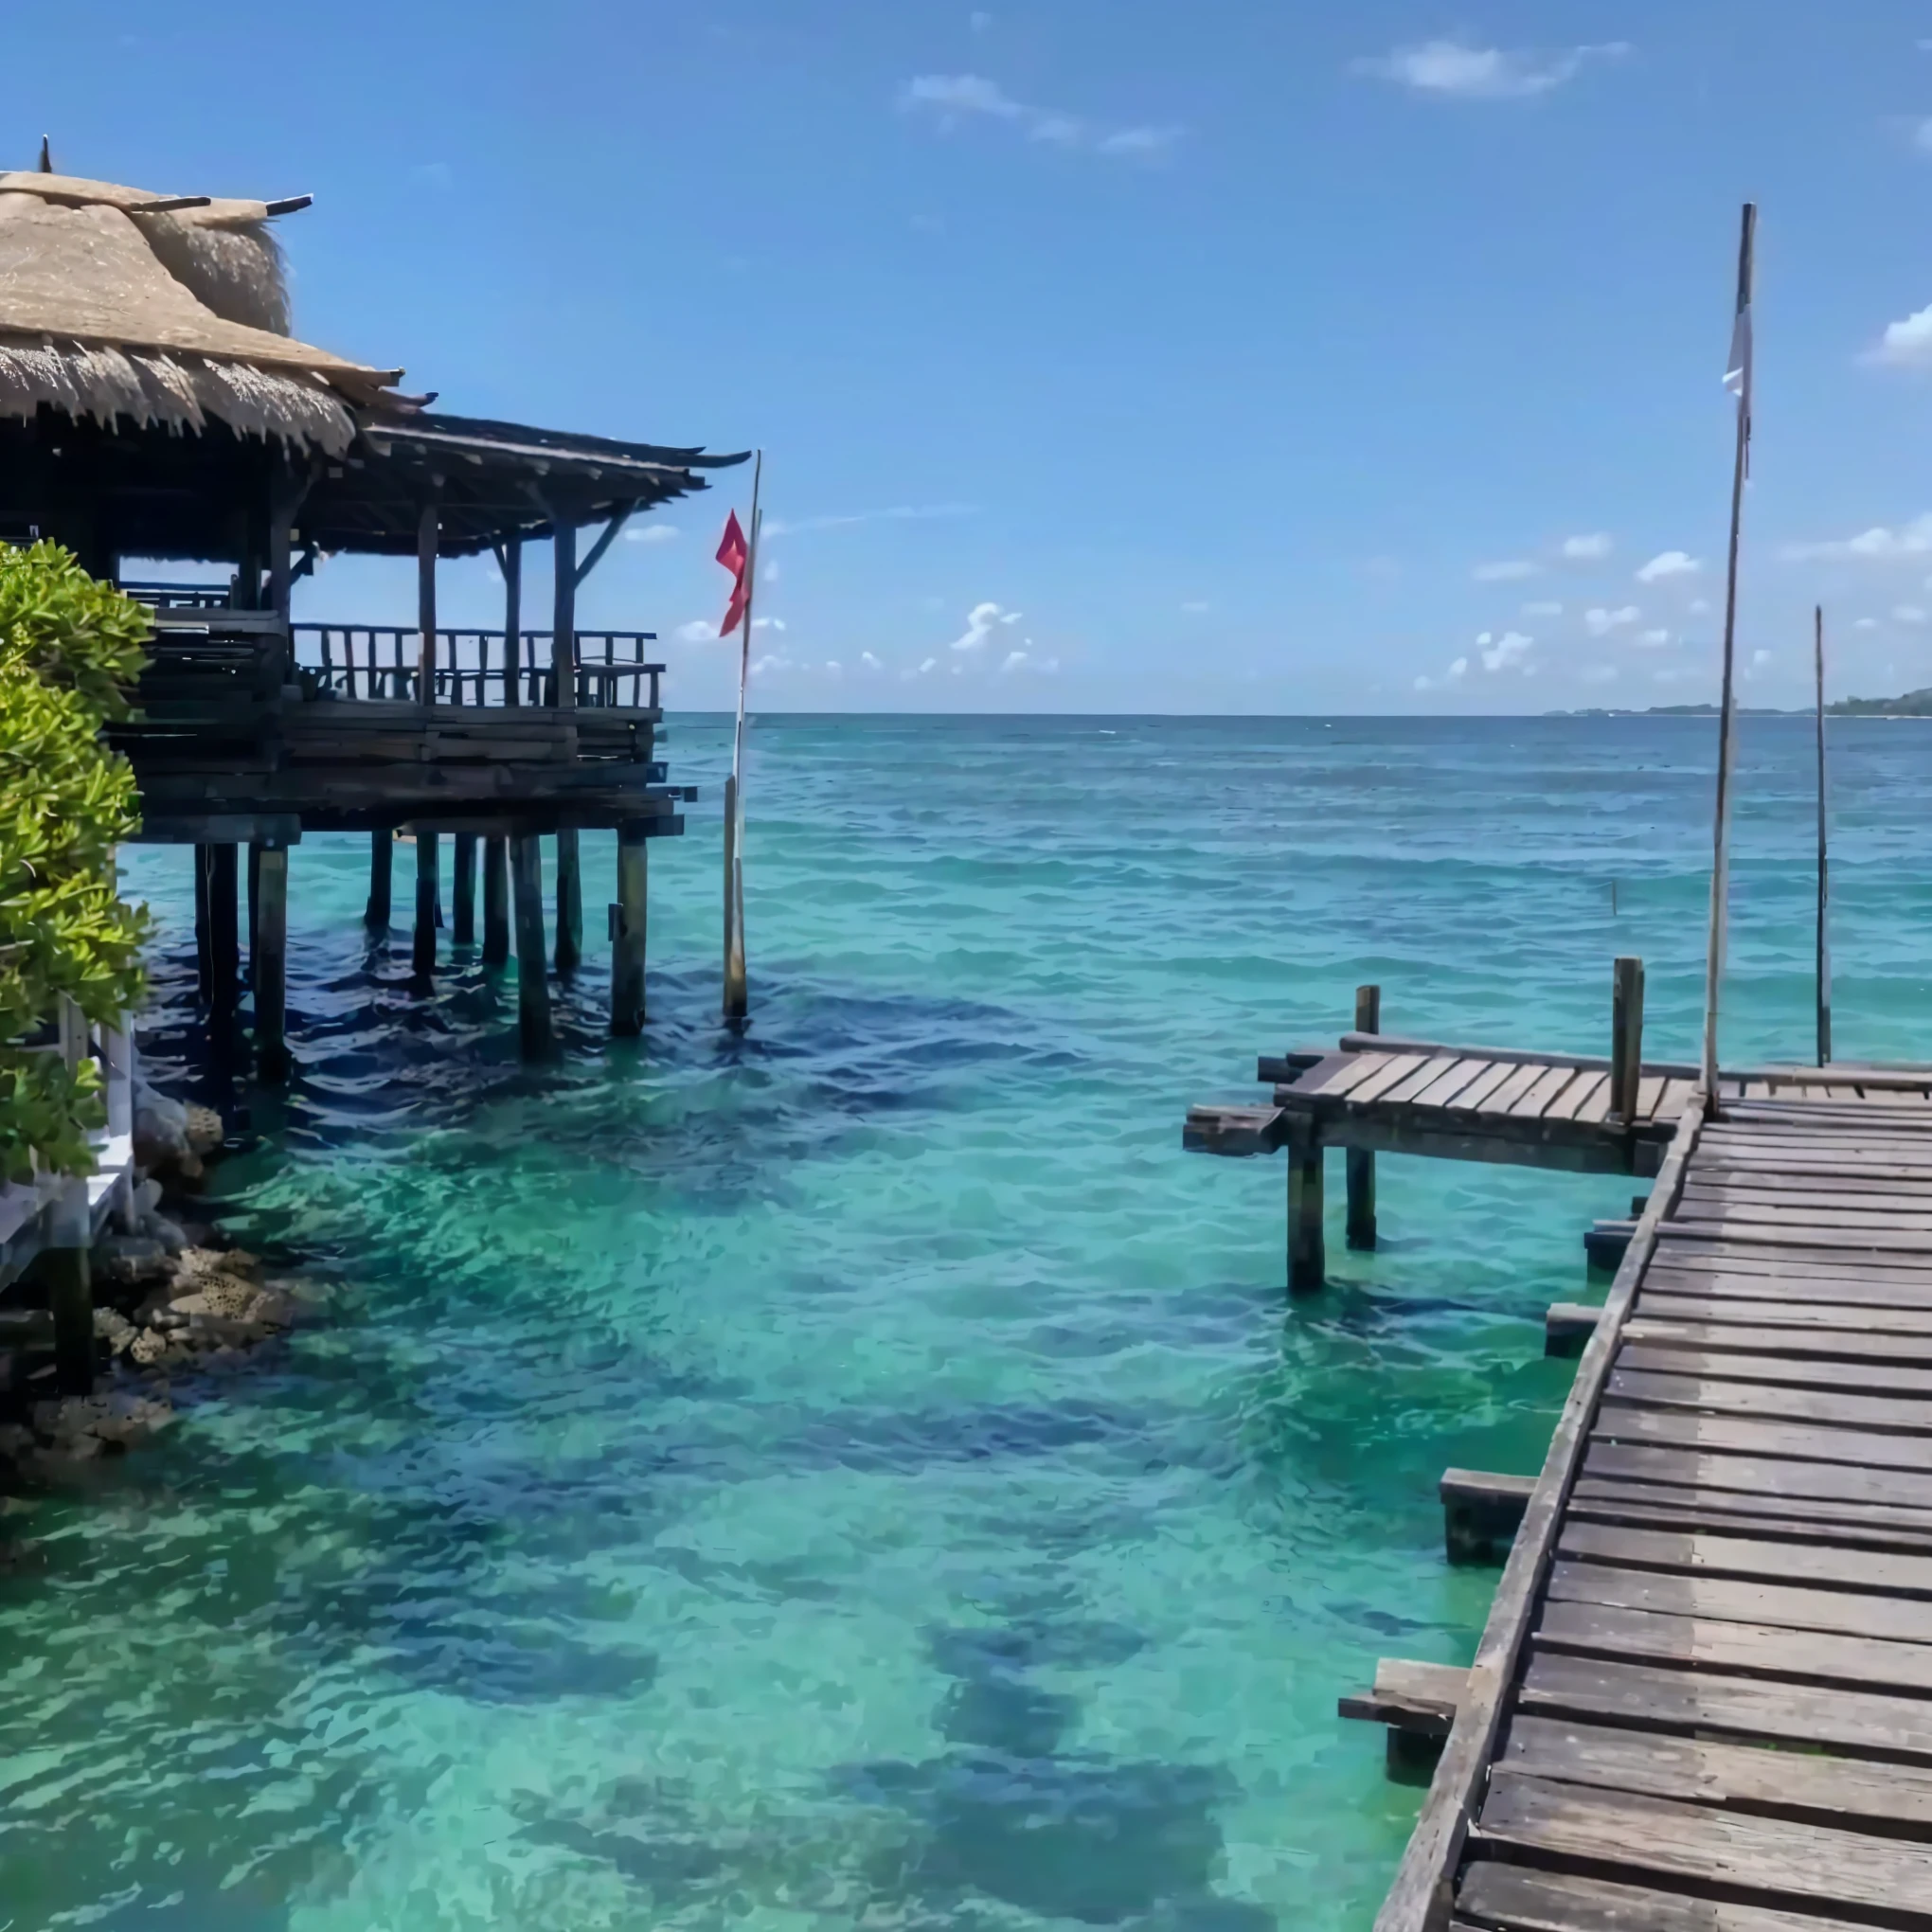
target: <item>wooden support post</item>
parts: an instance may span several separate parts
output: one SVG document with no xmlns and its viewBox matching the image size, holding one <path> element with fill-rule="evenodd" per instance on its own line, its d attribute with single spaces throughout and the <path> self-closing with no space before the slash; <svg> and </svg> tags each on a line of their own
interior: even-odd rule
<svg viewBox="0 0 1932 1932">
<path fill-rule="evenodd" d="M 510 930 L 508 846 L 504 838 L 492 836 L 485 840 L 483 862 L 483 924 L 482 961 L 485 966 L 502 966 L 510 957 Z"/>
<path fill-rule="evenodd" d="M 1609 1102 L 1610 1112 L 1627 1127 L 1636 1119 L 1642 1061 L 1644 971 L 1641 958 L 1621 956 L 1615 960 L 1613 982 L 1613 1019 Z"/>
<path fill-rule="evenodd" d="M 1441 1476 L 1439 1491 L 1443 1505 L 1446 1558 L 1452 1565 L 1500 1561 L 1520 1528 L 1536 1478 L 1504 1476 L 1450 1468 Z"/>
<path fill-rule="evenodd" d="M 85 1180 L 69 1180 L 55 1211 L 49 1243 L 40 1265 L 52 1311 L 57 1383 L 62 1395 L 87 1396 L 93 1386 L 97 1354 L 90 1268 L 91 1220 Z"/>
<path fill-rule="evenodd" d="M 237 849 L 233 842 L 208 846 L 208 911 L 209 917 L 210 1008 L 217 1012 L 232 1012 L 236 1002 L 241 961 Z"/>
<path fill-rule="evenodd" d="M 1338 1699 L 1338 1712 L 1342 1717 L 1382 1723 L 1387 1726 L 1386 1768 L 1391 1781 L 1413 1785 L 1429 1783 L 1467 1686 L 1467 1671 L 1442 1665 L 1386 1658 L 1378 1661 L 1372 1690 Z"/>
<path fill-rule="evenodd" d="M 370 887 L 366 908 L 365 922 L 368 927 L 385 932 L 391 921 L 394 835 L 388 828 L 371 832 L 370 864 Z"/>
<path fill-rule="evenodd" d="M 617 831 L 617 902 L 613 907 L 612 1033 L 625 1038 L 641 1032 L 646 1016 L 645 984 L 647 926 L 648 841 L 639 826 L 622 825 Z"/>
<path fill-rule="evenodd" d="M 252 985 L 257 946 L 257 931 L 259 916 L 259 846 L 252 841 L 249 846 L 246 866 L 247 975 Z"/>
<path fill-rule="evenodd" d="M 510 857 L 514 901 L 519 992 L 519 1024 L 522 1049 L 527 1057 L 546 1057 L 555 1049 L 547 985 L 539 841 L 534 834 L 524 833 L 510 838 Z"/>
<path fill-rule="evenodd" d="M 434 703 L 438 619 L 437 603 L 437 562 L 439 540 L 439 510 L 434 494 L 423 504 L 419 520 L 418 547 L 419 583 L 419 702 L 426 708 Z"/>
<path fill-rule="evenodd" d="M 1351 1249 L 1373 1250 L 1377 1241 L 1375 1176 L 1375 1156 L 1372 1151 L 1351 1148 L 1346 1154 L 1346 1241 Z M 1362 985 L 1356 991 L 1354 1031 L 1359 1033 L 1379 1034 L 1379 985 Z"/>
<path fill-rule="evenodd" d="M 1288 1283 L 1291 1293 L 1304 1293 L 1321 1288 L 1325 1276 L 1323 1177 L 1323 1149 L 1309 1127 L 1298 1128 L 1288 1143 Z"/>
<path fill-rule="evenodd" d="M 724 785 L 724 939 L 723 1014 L 726 1020 L 742 1020 L 747 1016 L 748 1009 L 744 941 L 742 928 L 742 905 L 741 889 L 742 874 L 737 849 L 738 819 L 736 777 L 727 777 Z"/>
<path fill-rule="evenodd" d="M 522 701 L 520 683 L 522 652 L 520 632 L 523 542 L 522 537 L 512 535 L 505 543 L 500 553 L 505 593 L 505 706 L 519 706 Z"/>
<path fill-rule="evenodd" d="M 556 888 L 557 898 L 556 967 L 560 975 L 574 972 L 581 961 L 582 928 L 580 834 L 576 828 L 559 828 L 556 836 Z"/>
<path fill-rule="evenodd" d="M 459 832 L 455 835 L 453 892 L 453 943 L 462 946 L 474 944 L 474 911 L 476 855 L 475 834 Z"/>
<path fill-rule="evenodd" d="M 192 849 L 193 868 L 195 935 L 197 960 L 197 995 L 204 1006 L 211 1001 L 213 983 L 209 886 L 212 847 L 197 843 Z"/>
<path fill-rule="evenodd" d="M 1551 1304 L 1547 1313 L 1545 1355 L 1553 1358 L 1574 1358 L 1579 1356 L 1598 1325 L 1601 1310 L 1591 1306 L 1570 1303 Z"/>
<path fill-rule="evenodd" d="M 561 520 L 553 520 L 554 581 L 552 642 L 553 703 L 561 707 L 574 707 L 577 702 L 575 598 L 577 583 L 576 548 L 577 528 Z"/>
<path fill-rule="evenodd" d="M 289 854 L 286 845 L 271 843 L 251 846 L 252 872 L 259 881 L 257 913 L 251 953 L 258 1074 L 266 1080 L 281 1079 L 289 1067 L 285 1043 L 286 906 Z"/>
<path fill-rule="evenodd" d="M 438 834 L 419 825 L 416 830 L 416 901 L 411 968 L 420 975 L 432 974 L 436 958 L 436 932 L 438 909 Z"/>
</svg>

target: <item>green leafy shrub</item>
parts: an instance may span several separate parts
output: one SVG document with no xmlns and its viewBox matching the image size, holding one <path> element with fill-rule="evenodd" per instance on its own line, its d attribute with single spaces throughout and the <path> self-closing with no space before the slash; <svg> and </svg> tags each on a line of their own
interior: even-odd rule
<svg viewBox="0 0 1932 1932">
<path fill-rule="evenodd" d="M 55 1054 L 28 1044 L 54 1019 L 63 994 L 91 1022 L 112 1023 L 141 1000 L 145 914 L 119 900 L 114 874 L 114 848 L 138 829 L 134 780 L 127 761 L 102 745 L 101 725 L 128 714 L 126 692 L 138 673 L 152 622 L 143 607 L 88 576 L 63 548 L 44 542 L 25 549 L 0 544 L 0 1177 L 26 1180 L 36 1157 L 45 1170 L 85 1173 L 91 1166 L 85 1133 L 102 1119 L 96 1067 L 88 1059 L 71 1072 Z"/>
</svg>

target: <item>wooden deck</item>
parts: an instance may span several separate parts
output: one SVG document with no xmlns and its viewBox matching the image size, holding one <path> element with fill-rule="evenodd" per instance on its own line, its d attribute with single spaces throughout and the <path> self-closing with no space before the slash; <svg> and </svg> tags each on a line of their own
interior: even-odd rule
<svg viewBox="0 0 1932 1932">
<path fill-rule="evenodd" d="M 1742 1094 L 1707 1123 L 1700 1098 L 1684 1111 L 1579 1372 L 1511 1554 L 1415 1834 L 1377 1923 L 1378 1932 L 1519 1927 L 1522 1932 L 1786 1932 L 1861 1925 L 1932 1926 L 1932 1112 L 1923 1074 L 1834 1069 Z"/>
</svg>

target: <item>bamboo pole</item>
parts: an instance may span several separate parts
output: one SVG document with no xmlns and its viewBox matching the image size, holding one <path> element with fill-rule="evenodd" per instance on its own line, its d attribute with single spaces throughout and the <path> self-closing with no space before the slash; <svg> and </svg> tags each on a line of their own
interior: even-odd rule
<svg viewBox="0 0 1932 1932">
<path fill-rule="evenodd" d="M 1827 781 L 1822 610 L 1815 606 L 1815 644 L 1817 839 L 1816 974 L 1817 1064 L 1826 1065 L 1832 1058 L 1831 976 L 1828 928 L 1829 908 Z"/>
<path fill-rule="evenodd" d="M 726 1020 L 745 1018 L 748 1009 L 743 915 L 742 864 L 744 831 L 743 757 L 746 724 L 746 701 L 761 518 L 760 498 L 762 451 L 755 458 L 751 526 L 747 543 L 745 604 L 742 617 L 741 665 L 731 773 L 726 800 L 724 980 L 723 1009 Z"/>
<path fill-rule="evenodd" d="M 1718 1062 L 1719 1006 L 1727 935 L 1728 854 L 1735 710 L 1735 629 L 1743 499 L 1748 468 L 1753 377 L 1751 319 L 1756 206 L 1747 202 L 1742 208 L 1735 327 L 1737 402 L 1733 482 L 1728 540 L 1712 874 L 1708 943 L 1702 1071 L 1708 1112 L 1716 1114 L 1720 1098 Z"/>
</svg>

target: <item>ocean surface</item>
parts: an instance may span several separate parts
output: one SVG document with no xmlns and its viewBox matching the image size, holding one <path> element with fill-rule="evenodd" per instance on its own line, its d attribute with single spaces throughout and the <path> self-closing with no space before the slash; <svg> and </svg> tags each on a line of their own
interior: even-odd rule
<svg viewBox="0 0 1932 1932">
<path fill-rule="evenodd" d="M 1385 1159 L 1380 1251 L 1348 1253 L 1333 1177 L 1328 1290 L 1287 1304 L 1281 1165 L 1184 1157 L 1180 1121 L 1190 1100 L 1255 1098 L 1253 1056 L 1337 1035 L 1361 980 L 1384 986 L 1384 1026 L 1425 1036 L 1607 1051 L 1612 957 L 1646 958 L 1652 1054 L 1693 1057 L 1701 1001 L 1715 725 L 1709 720 L 766 720 L 755 724 L 746 883 L 754 1021 L 742 1038 L 718 1025 L 720 720 L 672 721 L 673 775 L 705 787 L 686 838 L 653 847 L 649 1036 L 603 1039 L 611 841 L 585 838 L 587 966 L 563 996 L 563 1064 L 527 1071 L 514 1059 L 514 982 L 445 952 L 433 992 L 410 984 L 407 932 L 366 938 L 367 839 L 313 837 L 293 854 L 289 1004 L 298 1076 L 284 1100 L 229 1088 L 194 1050 L 188 855 L 136 850 L 125 874 L 161 921 L 149 1055 L 165 1076 L 226 1108 L 241 1143 L 214 1182 L 230 1230 L 327 1295 L 315 1321 L 233 1373 L 183 1386 L 176 1428 L 12 1527 L 40 1543 L 44 1565 L 0 1578 L 0 1927 L 163 1932 L 812 1932 L 850 1926 L 926 1932 L 1337 1932 L 1368 1926 L 1421 1798 L 1384 1780 L 1381 1732 L 1334 1716 L 1381 1655 L 1467 1661 L 1495 1575 L 1444 1566 L 1435 1479 L 1446 1464 L 1534 1472 L 1572 1370 L 1540 1356 L 1543 1308 L 1586 1293 L 1581 1229 L 1628 1202 L 1630 1182 Z M 1840 1055 L 1932 1058 L 1932 726 L 1854 720 L 1834 724 L 1836 1016 Z M 1807 1057 L 1812 1038 L 1813 766 L 1806 721 L 1744 721 L 1726 1055 Z"/>
</svg>

